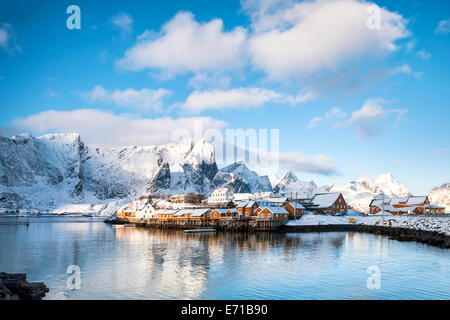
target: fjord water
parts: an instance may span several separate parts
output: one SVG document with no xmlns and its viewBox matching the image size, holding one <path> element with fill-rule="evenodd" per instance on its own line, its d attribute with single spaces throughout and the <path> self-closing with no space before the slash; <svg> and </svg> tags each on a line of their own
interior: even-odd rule
<svg viewBox="0 0 450 320">
<path fill-rule="evenodd" d="M 18 219 L 0 218 L 0 272 L 27 273 L 29 281 L 43 281 L 51 289 L 45 299 L 450 299 L 450 251 L 414 242 L 399 242 L 383 236 L 359 233 L 315 233 L 293 234 L 260 233 L 254 234 L 230 233 L 204 234 L 187 234 L 177 231 L 161 231 L 124 227 L 115 228 L 95 218 L 42 217 L 38 218 L 19 218 L 20 221 L 30 221 L 29 225 L 1 225 Z M 69 265 L 78 265 L 81 271 L 81 289 L 69 290 L 65 284 L 69 276 L 66 272 Z M 380 289 L 367 288 L 367 279 L 372 275 L 366 272 L 371 265 L 380 269 Z"/>
</svg>

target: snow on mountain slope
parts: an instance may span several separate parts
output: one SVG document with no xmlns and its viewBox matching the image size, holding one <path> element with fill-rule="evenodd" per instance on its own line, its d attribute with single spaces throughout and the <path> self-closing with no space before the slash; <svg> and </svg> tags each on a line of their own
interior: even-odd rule
<svg viewBox="0 0 450 320">
<path fill-rule="evenodd" d="M 379 176 L 374 182 L 377 187 L 386 195 L 389 197 L 406 197 L 411 195 L 406 186 L 403 185 L 398 183 L 391 174 L 386 173 Z"/>
<path fill-rule="evenodd" d="M 270 183 L 272 187 L 272 189 L 276 187 L 276 186 L 280 181 L 280 179 L 275 175 L 271 175 L 267 178 L 269 178 Z"/>
<path fill-rule="evenodd" d="M 301 198 L 305 198 L 312 197 L 316 193 L 322 192 L 326 192 L 326 190 L 317 187 L 317 186 L 313 181 L 307 182 L 299 180 L 295 174 L 291 171 L 288 171 L 279 181 L 273 190 L 275 194 L 286 196 L 291 196 Z"/>
<path fill-rule="evenodd" d="M 446 207 L 446 212 L 450 212 L 450 183 L 447 183 L 433 189 L 428 196 L 431 203 L 432 204 L 440 206 Z"/>
<path fill-rule="evenodd" d="M 358 210 L 367 212 L 370 200 L 383 194 L 388 197 L 402 197 L 410 195 L 408 189 L 399 183 L 389 174 L 384 174 L 374 180 L 363 178 L 337 185 L 328 185 L 320 188 L 313 182 L 300 181 L 293 172 L 288 172 L 281 180 L 274 177 L 260 176 L 241 162 L 234 163 L 220 170 L 216 166 L 213 147 L 203 139 L 196 142 L 189 140 L 180 141 L 161 146 L 137 146 L 106 148 L 90 148 L 85 145 L 78 134 L 50 134 L 35 138 L 29 134 L 23 134 L 9 138 L 0 136 L 0 211 L 11 210 L 50 212 L 92 212 L 113 213 L 115 209 L 133 198 L 145 193 L 169 193 L 173 194 L 191 192 L 210 194 L 215 188 L 228 187 L 239 193 L 251 193 L 272 191 L 277 195 L 304 197 L 312 197 L 315 193 L 326 192 L 342 192 L 348 204 Z M 450 210 L 450 184 L 445 184 L 430 192 L 430 201 L 434 204 L 446 206 Z"/>
<path fill-rule="evenodd" d="M 369 212 L 369 205 L 372 199 L 376 197 L 381 197 L 382 194 L 389 198 L 396 197 L 405 197 L 411 195 L 406 187 L 398 183 L 391 174 L 382 174 L 380 177 L 373 181 L 368 178 L 363 177 L 358 179 L 357 180 L 336 185 L 329 186 L 329 192 L 341 192 L 346 200 L 347 204 L 351 206 L 355 209 L 362 212 Z"/>
<path fill-rule="evenodd" d="M 246 182 L 251 193 L 260 192 L 265 192 L 272 191 L 272 187 L 269 178 L 266 176 L 260 176 L 255 172 L 251 170 L 242 162 L 236 162 L 226 167 L 221 169 L 221 171 L 231 174 L 230 178 L 240 178 L 244 182 Z M 221 185 L 217 185 L 214 187 L 221 187 Z"/>
<path fill-rule="evenodd" d="M 54 207 L 66 201 L 77 202 L 83 199 L 81 178 L 81 165 L 86 149 L 78 134 L 48 135 L 36 138 L 28 134 L 23 134 L 10 138 L 0 137 L 0 207 L 5 207 L 9 209 L 21 209 L 40 210 L 37 208 L 45 208 Z"/>
<path fill-rule="evenodd" d="M 179 156 L 177 157 L 172 154 L 168 154 L 166 150 L 173 150 L 174 143 L 167 147 L 163 147 L 164 150 L 163 155 L 155 169 L 147 185 L 145 193 L 149 194 L 156 193 L 184 193 L 188 192 L 203 193 L 207 193 L 211 191 L 212 187 L 212 181 L 218 170 L 215 161 L 214 148 L 202 138 L 195 143 L 189 141 L 190 148 L 186 148 L 187 141 L 180 142 L 182 148 L 183 158 L 180 162 L 173 162 L 173 159 L 180 160 Z"/>
<path fill-rule="evenodd" d="M 105 210 L 112 211 L 115 205 L 142 194 L 148 186 L 150 180 L 159 172 L 162 165 L 167 164 L 170 174 L 169 192 L 208 191 L 212 188 L 211 181 L 217 173 L 217 167 L 214 160 L 214 152 L 211 146 L 202 139 L 195 144 L 190 139 L 161 146 L 101 148 L 91 149 L 85 146 L 78 134 L 52 134 L 36 138 L 27 133 L 10 138 L 0 137 L 0 207 L 9 210 L 64 212 L 66 210 L 88 211 Z"/>
</svg>

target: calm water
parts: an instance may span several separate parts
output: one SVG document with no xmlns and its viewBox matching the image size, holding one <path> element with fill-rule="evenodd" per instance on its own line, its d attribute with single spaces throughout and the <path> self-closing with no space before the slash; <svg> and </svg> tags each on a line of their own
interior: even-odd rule
<svg viewBox="0 0 450 320">
<path fill-rule="evenodd" d="M 185 235 L 181 232 L 166 232 L 132 228 L 114 228 L 97 219 L 57 217 L 53 218 L 27 218 L 29 226 L 0 225 L 0 271 L 27 273 L 30 281 L 44 281 L 50 289 L 46 299 L 450 299 L 450 251 L 412 242 L 398 242 L 382 236 L 354 233 L 262 234 L 234 234 L 230 233 Z M 66 289 L 66 270 L 69 265 L 78 265 L 81 269 L 81 290 Z M 366 271 L 369 266 L 378 266 L 381 272 L 380 289 L 368 290 L 366 282 L 369 275 Z M 13 220 L 2 218 L 0 222 Z"/>
</svg>

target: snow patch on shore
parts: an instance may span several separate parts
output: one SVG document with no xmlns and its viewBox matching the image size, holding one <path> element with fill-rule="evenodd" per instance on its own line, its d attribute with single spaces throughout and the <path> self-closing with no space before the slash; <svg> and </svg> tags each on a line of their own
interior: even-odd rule
<svg viewBox="0 0 450 320">
<path fill-rule="evenodd" d="M 334 225 L 353 224 L 350 220 L 350 218 L 354 218 L 355 220 L 354 224 L 386 226 L 400 228 L 413 229 L 427 231 L 433 231 L 450 235 L 450 216 L 362 216 L 358 217 L 340 216 L 331 216 L 308 214 L 297 220 L 288 222 L 286 226 L 300 226 L 323 225 Z"/>
</svg>

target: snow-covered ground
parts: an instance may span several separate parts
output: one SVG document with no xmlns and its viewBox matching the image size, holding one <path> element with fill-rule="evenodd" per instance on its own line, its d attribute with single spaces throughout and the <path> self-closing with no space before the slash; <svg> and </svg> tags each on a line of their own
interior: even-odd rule
<svg viewBox="0 0 450 320">
<path fill-rule="evenodd" d="M 339 217 L 335 216 L 330 216 L 307 214 L 300 219 L 287 223 L 288 226 L 329 225 L 333 225 L 352 224 L 349 218 L 355 218 L 355 224 L 374 225 L 406 228 L 429 231 L 436 231 L 450 236 L 450 216 L 370 216 L 343 216 Z"/>
</svg>

